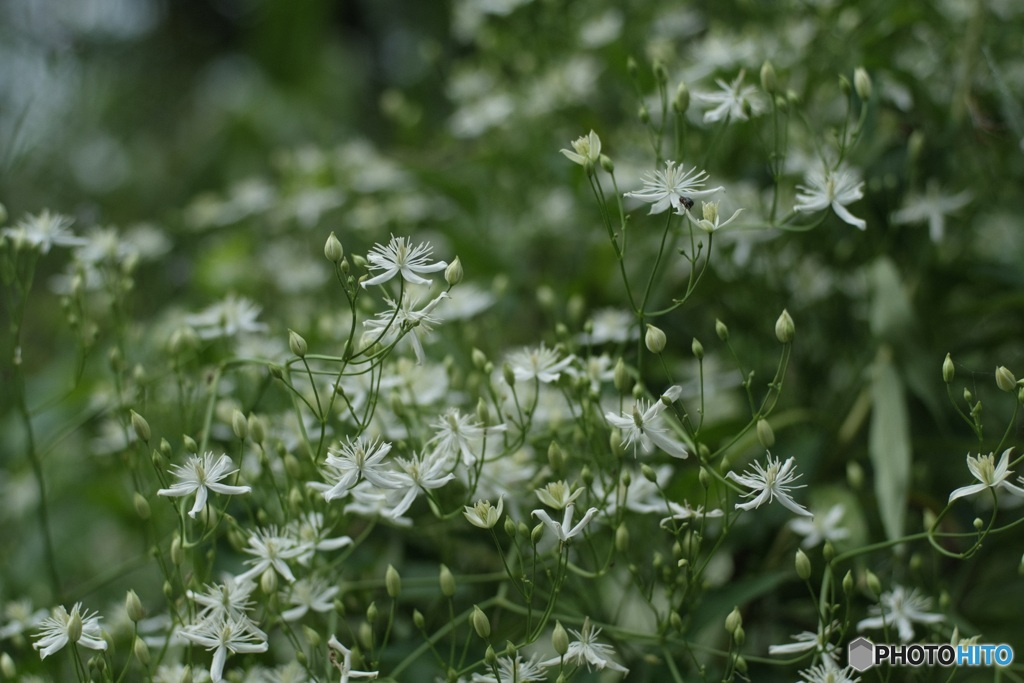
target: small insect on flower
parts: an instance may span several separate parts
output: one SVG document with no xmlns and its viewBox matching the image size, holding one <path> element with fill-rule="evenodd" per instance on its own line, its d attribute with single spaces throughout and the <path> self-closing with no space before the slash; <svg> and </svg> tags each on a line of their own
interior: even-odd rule
<svg viewBox="0 0 1024 683">
<path fill-rule="evenodd" d="M 694 206 L 694 202 L 691 198 L 684 196 L 679 196 L 679 205 L 678 209 L 688 211 Z"/>
</svg>

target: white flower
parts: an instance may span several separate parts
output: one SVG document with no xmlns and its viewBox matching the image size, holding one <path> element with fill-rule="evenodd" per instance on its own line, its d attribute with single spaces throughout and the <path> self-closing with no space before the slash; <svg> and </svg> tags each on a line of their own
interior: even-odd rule
<svg viewBox="0 0 1024 683">
<path fill-rule="evenodd" d="M 624 196 L 639 199 L 652 205 L 649 215 L 663 212 L 671 207 L 677 208 L 683 204 L 684 199 L 691 202 L 693 198 L 701 198 L 723 189 L 719 187 L 705 190 L 701 189 L 704 185 L 708 177 L 707 173 L 694 167 L 688 171 L 681 165 L 677 165 L 675 161 L 666 161 L 666 170 L 649 172 L 643 176 L 643 188 L 637 191 L 627 192 Z"/>
<path fill-rule="evenodd" d="M 816 212 L 830 207 L 843 221 L 862 230 L 866 230 L 866 221 L 856 217 L 847 210 L 845 206 L 863 197 L 863 184 L 853 172 L 841 168 L 832 170 L 818 168 L 807 172 L 806 185 L 797 186 L 797 201 L 793 210 L 804 212 Z"/>
<path fill-rule="evenodd" d="M 1001 488 L 1015 495 L 1024 496 L 1024 490 L 1006 480 L 1013 473 L 1008 471 L 1009 463 L 1009 457 L 1012 447 L 1003 452 L 997 465 L 993 453 L 976 457 L 967 454 L 967 464 L 970 471 L 979 483 L 958 488 L 950 494 L 948 501 L 950 503 L 959 498 L 976 494 L 990 488 L 994 491 Z"/>
<path fill-rule="evenodd" d="M 392 444 L 375 440 L 369 440 L 361 435 L 354 440 L 347 437 L 345 443 L 329 447 L 324 470 L 324 477 L 329 483 L 309 482 L 308 486 L 322 492 L 324 499 L 329 502 L 333 500 L 346 497 L 360 480 L 365 480 L 379 488 L 393 488 L 399 484 L 384 459 L 391 450 Z"/>
<path fill-rule="evenodd" d="M 337 661 L 337 657 L 334 652 L 331 652 L 331 663 L 341 672 L 340 683 L 349 683 L 350 679 L 354 678 L 377 679 L 379 671 L 361 671 L 352 669 L 352 654 L 351 650 L 343 645 L 337 639 L 333 634 L 328 641 L 328 647 L 332 650 L 341 654 L 342 658 L 341 662 Z"/>
<path fill-rule="evenodd" d="M 769 655 L 791 655 L 814 651 L 822 656 L 823 662 L 835 669 L 838 648 L 831 640 L 833 635 L 842 631 L 839 622 L 835 620 L 823 627 L 819 623 L 819 632 L 804 631 L 791 637 L 794 642 L 782 645 L 769 645 Z"/>
<path fill-rule="evenodd" d="M 543 667 L 558 665 L 564 661 L 579 667 L 586 665 L 588 670 L 594 668 L 601 670 L 607 668 L 627 675 L 630 670 L 609 658 L 614 654 L 614 649 L 608 645 L 597 641 L 597 636 L 601 633 L 601 628 L 594 628 L 586 616 L 581 631 L 569 630 L 577 639 L 571 643 L 564 657 L 555 657 L 539 664 Z"/>
<path fill-rule="evenodd" d="M 380 270 L 385 271 L 361 283 L 364 288 L 373 285 L 381 284 L 401 274 L 405 281 L 416 284 L 429 284 L 430 280 L 420 276 L 419 273 L 428 273 L 444 270 L 448 264 L 443 261 L 428 263 L 433 248 L 424 242 L 412 248 L 408 238 L 392 236 L 387 246 L 376 244 L 367 256 L 369 270 Z"/>
<path fill-rule="evenodd" d="M 853 669 L 849 667 L 841 669 L 829 659 L 825 659 L 822 663 L 800 672 L 801 679 L 807 683 L 857 683 L 861 680 L 859 676 L 855 676 Z"/>
<path fill-rule="evenodd" d="M 462 415 L 458 409 L 453 407 L 448 409 L 434 424 L 436 431 L 430 442 L 438 453 L 445 457 L 460 456 L 464 465 L 471 466 L 485 456 L 484 449 L 486 437 L 494 433 L 506 431 L 507 425 L 485 426 L 471 415 Z"/>
<path fill-rule="evenodd" d="M 210 676 L 214 683 L 222 680 L 223 670 L 228 654 L 265 652 L 269 648 L 265 636 L 260 637 L 261 631 L 246 618 L 241 619 L 208 619 L 188 626 L 181 631 L 181 635 L 191 642 L 211 650 L 215 650 L 210 669 Z"/>
<path fill-rule="evenodd" d="M 33 609 L 32 601 L 26 598 L 6 603 L 3 610 L 3 616 L 6 622 L 0 630 L 0 640 L 15 637 L 29 629 L 35 628 L 47 618 L 48 612 L 44 609 Z"/>
<path fill-rule="evenodd" d="M 13 227 L 0 230 L 0 235 L 9 237 L 16 242 L 23 242 L 44 254 L 48 253 L 53 246 L 83 246 L 88 241 L 75 235 L 68 230 L 73 223 L 73 219 L 59 214 L 52 214 L 47 209 L 38 214 L 26 217 Z"/>
<path fill-rule="evenodd" d="M 901 641 L 905 643 L 913 639 L 914 635 L 913 623 L 931 624 L 940 623 L 945 619 L 942 615 L 925 612 L 931 607 L 931 599 L 920 594 L 916 588 L 908 592 L 903 586 L 895 586 L 893 590 L 882 594 L 877 605 L 871 607 L 871 612 L 876 615 L 862 620 L 857 625 L 858 630 L 886 628 L 895 625 Z"/>
<path fill-rule="evenodd" d="M 56 607 L 51 614 L 39 624 L 40 631 L 36 635 L 37 640 L 32 647 L 39 651 L 41 660 L 55 653 L 71 642 L 96 650 L 107 650 L 107 643 L 103 639 L 99 624 L 100 617 L 96 614 L 82 609 L 82 604 L 79 602 L 74 604 L 70 614 L 63 605 Z"/>
<path fill-rule="evenodd" d="M 571 143 L 574 151 L 562 149 L 559 151 L 571 161 L 586 168 L 595 166 L 599 163 L 601 151 L 601 141 L 597 134 L 592 129 L 588 135 L 578 138 Z"/>
<path fill-rule="evenodd" d="M 325 579 L 318 578 L 303 578 L 290 585 L 287 592 L 286 601 L 294 607 L 282 611 L 281 616 L 285 621 L 296 621 L 306 615 L 309 610 L 320 613 L 325 613 L 334 609 L 333 599 L 340 591 L 340 587 L 329 585 Z"/>
<path fill-rule="evenodd" d="M 735 507 L 739 509 L 750 510 L 777 499 L 786 508 L 799 515 L 813 516 L 808 510 L 795 502 L 789 493 L 791 488 L 802 488 L 804 485 L 792 486 L 791 483 L 801 476 L 795 473 L 795 458 L 790 458 L 781 465 L 779 460 L 768 453 L 768 467 L 764 468 L 757 462 L 753 463 L 754 471 L 739 475 L 731 471 L 725 476 L 752 490 L 741 495 L 754 498 L 746 503 L 737 503 Z"/>
<path fill-rule="evenodd" d="M 756 87 L 751 85 L 744 86 L 745 71 L 741 70 L 735 80 L 731 84 L 716 78 L 716 82 L 720 88 L 719 92 L 697 94 L 695 98 L 704 103 L 718 105 L 704 113 L 703 119 L 705 123 L 716 122 L 727 118 L 731 120 L 748 120 L 748 114 L 755 116 L 766 111 L 766 105 Z"/>
<path fill-rule="evenodd" d="M 498 659 L 497 665 L 499 674 L 497 678 L 491 675 L 473 674 L 471 683 L 526 683 L 547 680 L 547 676 L 543 670 L 544 664 L 539 662 L 539 657 L 535 655 L 525 662 L 518 653 L 514 659 L 506 656 Z"/>
<path fill-rule="evenodd" d="M 788 522 L 788 526 L 796 533 L 804 537 L 801 545 L 805 548 L 815 547 L 823 541 L 833 542 L 845 539 L 850 536 L 850 531 L 840 525 L 846 509 L 840 504 L 836 504 L 831 507 L 828 512 L 822 515 L 815 515 L 811 518 L 802 517 L 793 519 Z"/>
<path fill-rule="evenodd" d="M 685 499 L 682 504 L 677 503 L 674 501 L 668 501 L 668 506 L 672 514 L 668 517 L 662 519 L 660 523 L 660 527 L 668 528 L 669 523 L 674 520 L 681 521 L 687 521 L 691 519 L 696 519 L 707 518 L 705 519 L 718 518 L 724 516 L 724 510 L 718 509 L 705 511 L 702 505 L 693 508 Z"/>
<path fill-rule="evenodd" d="M 656 446 L 673 457 L 683 459 L 689 456 L 684 444 L 670 436 L 670 430 L 663 423 L 662 413 L 667 407 L 666 400 L 670 403 L 678 399 L 682 389 L 678 386 L 668 388 L 662 397 L 648 404 L 644 399 L 638 400 L 630 413 L 623 412 L 621 416 L 610 412 L 605 414 L 606 419 L 612 426 L 621 429 L 624 447 L 632 446 L 635 458 L 637 453 L 637 445 L 646 454 L 650 454 Z"/>
<path fill-rule="evenodd" d="M 230 295 L 222 301 L 212 305 L 197 314 L 186 316 L 186 322 L 195 329 L 199 337 L 206 340 L 224 337 L 233 337 L 241 333 L 266 332 L 267 326 L 257 321 L 261 308 L 247 298 Z"/>
<path fill-rule="evenodd" d="M 715 232 L 728 225 L 736 219 L 743 209 L 737 209 L 728 219 L 722 222 L 718 211 L 720 202 L 702 202 L 702 219 L 694 219 L 687 209 L 682 205 L 677 209 L 677 213 L 686 215 L 693 223 L 706 232 L 710 234 Z"/>
<path fill-rule="evenodd" d="M 206 593 L 197 593 L 190 590 L 185 592 L 189 599 L 202 607 L 198 615 L 198 620 L 240 620 L 246 618 L 249 610 L 254 606 L 250 598 L 256 587 L 255 583 L 247 579 L 243 579 L 227 576 L 222 584 L 205 585 Z"/>
<path fill-rule="evenodd" d="M 894 224 L 905 224 L 927 222 L 929 227 L 929 234 L 932 241 L 937 242 L 943 238 L 945 226 L 945 217 L 966 206 L 972 199 L 971 192 L 965 191 L 955 194 L 942 190 L 934 180 L 928 182 L 925 194 L 911 194 L 907 196 L 903 207 L 892 214 L 891 219 Z"/>
<path fill-rule="evenodd" d="M 500 520 L 503 510 L 504 505 L 502 497 L 496 507 L 491 505 L 490 501 L 486 500 L 477 501 L 474 506 L 464 506 L 464 517 L 473 525 L 483 529 L 492 529 Z"/>
<path fill-rule="evenodd" d="M 425 357 L 421 339 L 430 334 L 434 325 L 441 320 L 431 315 L 439 303 L 449 297 L 445 291 L 418 310 L 414 309 L 419 300 L 404 291 L 399 304 L 389 297 L 385 297 L 388 309 L 363 322 L 364 332 L 362 341 L 364 346 L 377 342 L 387 344 L 410 332 L 408 338 L 412 343 L 418 364 L 423 364 Z"/>
<path fill-rule="evenodd" d="M 387 492 L 388 501 L 393 507 L 387 514 L 391 518 L 396 519 L 405 513 L 419 494 L 445 485 L 455 476 L 449 469 L 445 459 L 428 454 L 420 456 L 415 454 L 410 458 L 397 458 L 396 463 L 401 470 L 395 474 L 396 488 Z"/>
<path fill-rule="evenodd" d="M 246 564 L 254 565 L 250 569 L 237 576 L 235 580 L 242 581 L 261 575 L 268 569 L 272 569 L 289 582 L 297 580 L 284 560 L 295 559 L 304 551 L 291 537 L 279 533 L 277 527 L 271 526 L 257 530 L 248 537 L 248 548 L 242 549 L 247 553 L 254 556 L 254 559 L 246 560 Z"/>
<path fill-rule="evenodd" d="M 207 452 L 202 456 L 191 455 L 184 466 L 172 465 L 172 470 L 178 481 L 169 488 L 158 490 L 158 495 L 174 497 L 179 497 L 196 494 L 195 502 L 188 514 L 193 518 L 205 508 L 209 491 L 230 495 L 249 493 L 252 487 L 247 486 L 237 486 L 220 483 L 222 479 L 238 471 L 230 457 L 225 454 L 220 455 L 214 463 L 214 452 Z"/>
<path fill-rule="evenodd" d="M 563 509 L 572 503 L 584 492 L 584 488 L 579 488 L 573 489 L 563 480 L 555 482 L 550 482 L 542 488 L 535 490 L 535 493 L 543 504 L 547 505 L 555 509 Z"/>
<path fill-rule="evenodd" d="M 540 519 L 558 538 L 560 542 L 565 543 L 580 534 L 584 528 L 598 511 L 596 507 L 591 507 L 585 514 L 581 520 L 574 526 L 571 527 L 574 509 L 574 505 L 570 504 L 565 509 L 563 520 L 560 524 L 552 520 L 545 510 L 539 509 L 533 511 L 532 514 Z"/>
<path fill-rule="evenodd" d="M 294 520 L 287 525 L 285 531 L 294 539 L 296 546 L 301 552 L 295 557 L 302 566 L 309 566 L 316 552 L 334 550 L 351 545 L 353 541 L 349 536 L 343 536 L 331 538 L 327 537 L 327 531 L 324 527 L 323 513 L 311 512 L 301 516 L 298 520 Z"/>
<path fill-rule="evenodd" d="M 557 350 L 547 348 L 543 343 L 537 348 L 530 348 L 522 349 L 511 354 L 508 358 L 509 363 L 516 381 L 536 380 L 542 383 L 550 383 L 558 380 L 562 371 L 566 370 L 575 357 L 571 355 L 559 360 Z"/>
<path fill-rule="evenodd" d="M 609 308 L 595 310 L 588 323 L 589 331 L 576 335 L 576 341 L 581 344 L 596 345 L 610 342 L 621 343 L 636 339 L 639 334 L 639 329 L 635 322 L 634 315 L 628 310 Z"/>
</svg>

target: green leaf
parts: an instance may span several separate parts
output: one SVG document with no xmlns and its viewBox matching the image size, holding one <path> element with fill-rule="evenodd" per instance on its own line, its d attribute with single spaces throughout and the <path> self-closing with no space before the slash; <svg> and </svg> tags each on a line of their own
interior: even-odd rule
<svg viewBox="0 0 1024 683">
<path fill-rule="evenodd" d="M 874 469 L 874 484 L 880 515 L 887 537 L 891 540 L 903 535 L 906 513 L 912 455 L 907 411 L 903 383 L 893 363 L 891 348 L 883 345 L 876 356 L 872 370 L 872 414 L 869 433 L 869 453 Z"/>
</svg>

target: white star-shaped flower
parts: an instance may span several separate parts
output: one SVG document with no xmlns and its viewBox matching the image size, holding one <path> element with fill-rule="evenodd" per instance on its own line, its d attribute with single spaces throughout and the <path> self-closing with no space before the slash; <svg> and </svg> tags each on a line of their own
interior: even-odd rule
<svg viewBox="0 0 1024 683">
<path fill-rule="evenodd" d="M 621 430 L 623 447 L 632 446 L 636 458 L 637 445 L 646 454 L 652 453 L 656 446 L 673 457 L 683 459 L 688 457 L 688 452 L 683 444 L 670 436 L 670 432 L 663 419 L 662 414 L 669 404 L 679 398 L 682 389 L 678 385 L 668 388 L 663 396 L 649 404 L 642 399 L 637 401 L 631 412 L 619 415 L 609 412 L 605 414 L 606 421 Z"/>
<path fill-rule="evenodd" d="M 592 168 L 599 163 L 601 151 L 601 140 L 592 129 L 587 136 L 583 136 L 578 138 L 571 143 L 574 151 L 565 149 L 559 151 L 571 161 L 586 168 Z"/>
<path fill-rule="evenodd" d="M 967 454 L 967 464 L 970 471 L 978 481 L 977 483 L 958 488 L 950 494 L 948 501 L 950 503 L 959 498 L 976 494 L 990 488 L 994 490 L 1002 488 L 1015 495 L 1024 496 L 1024 490 L 1006 480 L 1013 473 L 1008 470 L 1009 464 L 1009 457 L 1012 447 L 1003 452 L 997 465 L 993 453 L 976 457 Z"/>
<path fill-rule="evenodd" d="M 697 99 L 702 102 L 717 105 L 704 113 L 703 119 L 705 123 L 716 122 L 727 118 L 731 120 L 747 120 L 750 115 L 756 116 L 766 111 L 766 105 L 756 87 L 751 85 L 744 86 L 745 71 L 741 70 L 737 77 L 730 84 L 718 78 L 716 82 L 720 89 L 716 92 L 696 94 Z"/>
<path fill-rule="evenodd" d="M 541 666 L 549 667 L 561 664 L 565 662 L 581 668 L 585 664 L 589 672 L 593 668 L 600 670 L 607 669 L 628 675 L 629 670 L 611 659 L 614 649 L 609 645 L 597 641 L 597 636 L 601 633 L 601 628 L 594 628 L 587 616 L 580 631 L 569 630 L 577 639 L 570 643 L 567 651 L 564 657 L 555 657 L 540 663 Z"/>
<path fill-rule="evenodd" d="M 690 202 L 695 198 L 706 197 L 724 188 L 720 187 L 709 189 L 702 189 L 708 177 L 707 173 L 694 167 L 687 171 L 684 166 L 678 164 L 674 161 L 666 161 L 665 171 L 655 171 L 646 173 L 643 178 L 643 189 L 626 193 L 624 196 L 634 198 L 652 204 L 649 214 L 659 214 L 672 207 L 677 208 L 685 203 L 684 199 Z"/>
<path fill-rule="evenodd" d="M 202 456 L 191 455 L 184 466 L 172 465 L 173 474 L 179 479 L 168 488 L 158 490 L 158 495 L 173 497 L 180 497 L 195 494 L 196 498 L 193 506 L 188 515 L 193 518 L 205 508 L 209 491 L 230 495 L 249 493 L 252 487 L 223 484 L 221 480 L 237 471 L 231 458 L 224 453 L 215 460 L 213 452 L 207 452 Z"/>
<path fill-rule="evenodd" d="M 370 270 L 383 272 L 362 282 L 364 288 L 386 282 L 400 274 L 405 281 L 416 284 L 429 284 L 431 281 L 418 274 L 444 270 L 448 264 L 443 261 L 429 263 L 432 247 L 424 242 L 412 248 L 408 238 L 392 236 L 388 245 L 376 244 L 367 256 L 368 266 Z"/>
<path fill-rule="evenodd" d="M 845 539 L 850 536 L 850 531 L 840 525 L 845 512 L 843 505 L 835 504 L 824 515 L 816 515 L 812 518 L 802 517 L 793 519 L 788 522 L 788 526 L 796 533 L 804 537 L 801 546 L 805 548 L 814 547 L 826 540 L 832 542 Z"/>
<path fill-rule="evenodd" d="M 590 508 L 576 525 L 572 527 L 572 521 L 574 509 L 574 505 L 570 504 L 565 509 L 565 514 L 561 523 L 556 522 L 551 519 L 547 512 L 541 509 L 534 510 L 532 514 L 541 520 L 558 538 L 560 542 L 565 543 L 580 534 L 584 528 L 598 511 L 594 506 Z"/>
<path fill-rule="evenodd" d="M 866 220 L 855 217 L 845 206 L 863 198 L 863 183 L 852 171 L 845 169 L 819 169 L 810 170 L 806 177 L 806 185 L 797 186 L 797 201 L 793 210 L 801 212 L 816 212 L 831 207 L 838 217 L 845 222 L 861 230 L 866 230 Z"/>
<path fill-rule="evenodd" d="M 790 484 L 801 476 L 795 473 L 795 458 L 789 458 L 784 464 L 768 453 L 768 468 L 762 467 L 760 463 L 753 462 L 753 472 L 749 470 L 741 476 L 731 471 L 725 476 L 752 490 L 741 495 L 753 499 L 745 503 L 736 503 L 736 508 L 746 510 L 757 508 L 776 499 L 786 508 L 797 514 L 810 517 L 812 513 L 795 502 L 788 490 L 794 488 L 802 488 L 804 485 L 794 486 Z"/>
<path fill-rule="evenodd" d="M 931 624 L 940 623 L 945 619 L 942 615 L 926 612 L 931 606 L 931 599 L 920 594 L 916 588 L 908 591 L 903 586 L 895 586 L 893 590 L 882 594 L 877 605 L 871 607 L 871 612 L 876 615 L 862 620 L 857 625 L 858 631 L 896 626 L 901 641 L 905 643 L 913 639 L 914 635 L 913 623 Z"/>
<path fill-rule="evenodd" d="M 973 196 L 968 191 L 952 194 L 940 188 L 936 182 L 930 181 L 924 194 L 909 194 L 902 208 L 892 214 L 891 219 L 894 224 L 928 223 L 929 235 L 933 242 L 941 241 L 944 235 L 946 216 L 955 212 L 969 204 Z"/>
<path fill-rule="evenodd" d="M 100 616 L 83 609 L 80 602 L 74 605 L 70 613 L 62 606 L 56 607 L 50 616 L 43 620 L 40 625 L 40 631 L 35 636 L 38 640 L 33 644 L 33 648 L 39 651 L 41 660 L 55 653 L 71 642 L 96 650 L 107 650 L 107 644 L 102 635 L 99 624 Z"/>
</svg>

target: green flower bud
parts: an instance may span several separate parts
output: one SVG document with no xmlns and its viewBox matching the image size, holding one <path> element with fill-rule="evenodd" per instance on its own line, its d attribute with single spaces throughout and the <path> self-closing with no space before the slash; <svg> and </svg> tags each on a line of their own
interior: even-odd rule
<svg viewBox="0 0 1024 683">
<path fill-rule="evenodd" d="M 701 466 L 699 470 L 698 476 L 699 482 L 706 491 L 709 487 L 711 482 L 711 476 L 705 467 Z"/>
<path fill-rule="evenodd" d="M 137 438 L 147 445 L 151 437 L 151 432 L 150 427 L 145 418 L 133 410 L 131 410 L 130 413 L 132 426 Z"/>
<path fill-rule="evenodd" d="M 734 665 L 737 672 L 741 674 L 745 674 L 748 670 L 748 666 L 745 658 L 741 655 L 736 655 L 734 662 Z M 742 645 L 743 639 L 745 638 L 737 638 L 736 641 L 738 645 Z"/>
<path fill-rule="evenodd" d="M 303 625 L 302 629 L 306 640 L 313 649 L 315 649 L 319 647 L 322 641 L 322 639 L 319 632 L 307 625 Z"/>
<path fill-rule="evenodd" d="M 1017 387 L 1016 385 L 1017 381 L 1013 373 L 1004 366 L 998 366 L 995 371 L 995 377 L 996 383 L 999 389 L 1005 392 L 1015 391 Z"/>
<path fill-rule="evenodd" d="M 133 652 L 136 658 L 144 667 L 149 667 L 151 660 L 149 649 L 144 640 L 136 636 L 133 645 Z"/>
<path fill-rule="evenodd" d="M 517 534 L 518 530 L 517 524 L 514 522 L 510 516 L 506 516 L 504 526 L 505 531 L 508 536 L 513 537 Z"/>
<path fill-rule="evenodd" d="M 742 646 L 745 641 L 745 631 L 743 627 L 739 626 L 732 632 L 733 640 L 737 646 Z"/>
<path fill-rule="evenodd" d="M 678 612 L 673 611 L 670 615 L 670 619 L 669 619 L 671 627 L 677 632 L 681 632 L 683 628 L 683 621 L 681 617 Z"/>
<path fill-rule="evenodd" d="M 490 622 L 486 615 L 478 606 L 474 605 L 473 611 L 470 618 L 471 623 L 475 631 L 479 637 L 485 640 L 489 638 L 491 631 Z"/>
<path fill-rule="evenodd" d="M 976 517 L 973 521 L 973 526 L 977 531 L 981 531 L 985 526 L 985 521 L 980 518 Z"/>
<path fill-rule="evenodd" d="M 333 263 L 339 263 L 342 259 L 344 255 L 344 251 L 342 245 L 333 231 L 332 231 L 327 239 L 324 248 L 324 254 L 327 259 Z"/>
<path fill-rule="evenodd" d="M 765 449 L 769 449 L 774 445 L 775 441 L 774 433 L 770 424 L 766 419 L 762 418 L 756 422 L 756 431 L 759 442 Z"/>
<path fill-rule="evenodd" d="M 552 645 L 554 650 L 560 657 L 565 655 L 568 651 L 569 647 L 569 637 L 566 630 L 559 621 L 556 621 L 556 625 L 553 631 L 552 638 Z"/>
<path fill-rule="evenodd" d="M 691 345 L 691 350 L 695 358 L 701 361 L 704 357 L 704 349 L 701 343 L 697 338 L 693 338 Z"/>
<path fill-rule="evenodd" d="M 565 456 L 563 451 L 556 441 L 552 441 L 549 445 L 547 453 L 549 464 L 553 472 L 558 473 L 564 469 L 565 465 Z"/>
<path fill-rule="evenodd" d="M 14 680 L 17 675 L 17 669 L 14 660 L 8 653 L 4 652 L 0 657 L 0 672 L 6 680 Z"/>
<path fill-rule="evenodd" d="M 444 272 L 445 281 L 447 282 L 449 286 L 454 286 L 460 283 L 463 279 L 464 273 L 460 258 L 457 256 L 447 267 Z"/>
<path fill-rule="evenodd" d="M 471 357 L 474 367 L 478 370 L 483 370 L 487 363 L 487 357 L 485 353 L 479 349 L 474 347 L 471 352 Z"/>
<path fill-rule="evenodd" d="M 516 382 L 514 372 L 511 366 L 508 362 L 504 362 L 502 369 L 503 377 L 506 383 L 510 387 L 514 387 Z"/>
<path fill-rule="evenodd" d="M 831 541 L 826 541 L 823 547 L 822 553 L 824 559 L 826 563 L 831 562 L 835 555 L 835 549 Z"/>
<path fill-rule="evenodd" d="M 715 328 L 716 334 L 721 341 L 726 342 L 729 340 L 729 334 L 728 327 L 720 319 L 716 319 Z"/>
<path fill-rule="evenodd" d="M 260 580 L 260 585 L 261 589 L 265 595 L 271 595 L 275 593 L 278 583 L 278 579 L 276 571 L 272 568 L 267 568 L 262 574 Z"/>
<path fill-rule="evenodd" d="M 304 358 L 308 351 L 308 345 L 303 337 L 293 330 L 289 330 L 289 348 L 292 354 L 300 358 Z"/>
<path fill-rule="evenodd" d="M 857 67 L 854 72 L 854 87 L 857 94 L 860 99 L 865 101 L 870 99 L 872 94 L 872 81 L 866 70 L 862 67 Z"/>
<path fill-rule="evenodd" d="M 418 630 L 423 631 L 425 630 L 425 620 L 424 616 L 418 609 L 414 609 L 413 614 L 413 621 L 414 625 Z"/>
<path fill-rule="evenodd" d="M 536 546 L 540 540 L 543 535 L 544 527 L 543 523 L 539 523 L 531 530 L 530 535 L 532 545 Z"/>
<path fill-rule="evenodd" d="M 615 534 L 615 547 L 618 552 L 623 553 L 628 550 L 630 541 L 630 536 L 628 528 L 624 522 L 617 527 Z"/>
<path fill-rule="evenodd" d="M 488 645 L 485 651 L 484 662 L 490 667 L 494 667 L 497 662 L 497 655 L 495 651 L 491 645 Z"/>
<path fill-rule="evenodd" d="M 249 432 L 254 443 L 259 444 L 264 443 L 266 436 L 266 429 L 263 420 L 251 412 L 248 417 L 248 424 Z"/>
<path fill-rule="evenodd" d="M 613 382 L 616 389 L 619 393 L 624 394 L 628 393 L 632 389 L 633 381 L 622 357 L 619 357 L 614 367 L 613 374 Z"/>
<path fill-rule="evenodd" d="M 198 445 L 194 439 L 187 435 L 183 435 L 183 446 L 186 452 L 190 454 L 198 454 Z"/>
<path fill-rule="evenodd" d="M 657 481 L 657 474 L 654 469 L 645 463 L 646 464 L 642 464 L 641 469 L 642 474 L 647 481 L 654 483 Z"/>
<path fill-rule="evenodd" d="M 686 82 L 680 82 L 676 90 L 673 100 L 672 105 L 675 112 L 680 115 L 684 114 L 688 110 L 690 103 L 690 93 L 685 83 Z"/>
<path fill-rule="evenodd" d="M 648 350 L 655 354 L 660 354 L 665 348 L 667 341 L 666 335 L 661 329 L 651 324 L 647 324 L 647 330 L 645 336 L 645 344 Z"/>
<path fill-rule="evenodd" d="M 173 564 L 180 567 L 184 560 L 184 555 L 181 538 L 176 532 L 170 545 L 170 557 Z"/>
<path fill-rule="evenodd" d="M 770 61 L 765 61 L 762 66 L 760 72 L 760 79 L 762 88 L 768 95 L 774 95 L 778 88 L 777 76 L 773 66 Z"/>
<path fill-rule="evenodd" d="M 150 506 L 146 498 L 136 491 L 133 496 L 133 502 L 137 515 L 138 513 L 139 518 L 145 521 L 149 519 L 151 515 L 151 511 Z"/>
<path fill-rule="evenodd" d="M 842 581 L 842 585 L 844 592 L 849 595 L 854 587 L 854 581 L 852 571 L 848 570 Z"/>
<path fill-rule="evenodd" d="M 798 577 L 803 580 L 808 580 L 812 571 L 812 567 L 809 559 L 802 549 L 797 549 L 795 557 L 795 567 Z"/>
<path fill-rule="evenodd" d="M 876 599 L 881 595 L 881 586 L 880 581 L 876 575 L 869 569 L 866 572 L 865 584 L 872 597 Z"/>
<path fill-rule="evenodd" d="M 401 578 L 399 572 L 393 566 L 389 564 L 385 576 L 385 585 L 387 594 L 393 599 L 398 597 L 401 592 Z"/>
<path fill-rule="evenodd" d="M 367 650 L 372 649 L 374 640 L 373 626 L 366 622 L 361 622 L 357 631 L 357 639 L 361 646 Z"/>
<path fill-rule="evenodd" d="M 612 159 L 606 154 L 601 154 L 599 157 L 599 162 L 602 169 L 606 172 L 610 174 L 614 173 L 614 164 Z"/>
<path fill-rule="evenodd" d="M 244 441 L 248 435 L 248 423 L 245 417 L 240 410 L 235 409 L 232 414 L 231 423 L 232 429 L 235 435 L 240 441 Z"/>
<path fill-rule="evenodd" d="M 776 336 L 779 342 L 786 344 L 791 343 L 795 336 L 795 327 L 794 322 L 788 311 L 784 309 L 776 322 L 775 329 Z"/>
<path fill-rule="evenodd" d="M 954 364 L 949 353 L 948 352 L 942 365 L 942 373 L 943 381 L 947 384 L 951 383 L 955 375 L 955 369 Z"/>
<path fill-rule="evenodd" d="M 137 594 L 134 590 L 127 591 L 125 607 L 126 613 L 132 622 L 137 623 L 145 617 L 145 611 Z"/>
<path fill-rule="evenodd" d="M 445 565 L 441 563 L 439 579 L 441 591 L 444 596 L 450 598 L 456 593 L 456 581 L 454 576 L 450 569 Z M 515 523 L 511 522 L 511 518 L 506 518 L 506 531 L 510 536 L 515 534 Z M 512 523 L 512 529 L 509 534 L 508 523 Z"/>
<path fill-rule="evenodd" d="M 725 629 L 729 634 L 734 634 L 737 629 L 742 627 L 742 616 L 737 605 L 728 615 L 725 621 Z"/>
<path fill-rule="evenodd" d="M 372 626 L 377 620 L 379 616 L 379 611 L 376 605 L 374 600 L 374 602 L 371 602 L 367 608 L 365 616 L 368 623 Z"/>
</svg>

